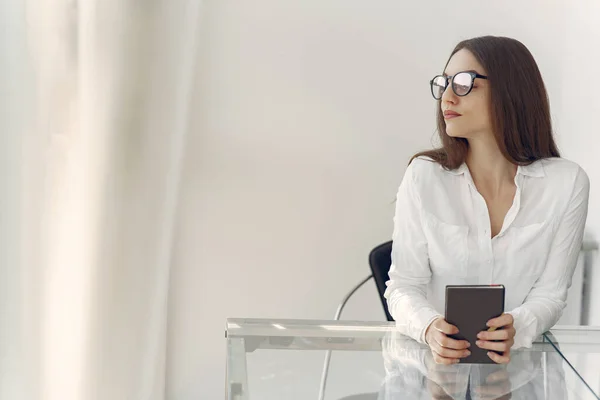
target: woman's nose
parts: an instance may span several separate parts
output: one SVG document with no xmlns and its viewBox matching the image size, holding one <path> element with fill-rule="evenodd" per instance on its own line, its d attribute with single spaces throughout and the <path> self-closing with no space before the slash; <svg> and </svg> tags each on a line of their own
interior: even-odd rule
<svg viewBox="0 0 600 400">
<path fill-rule="evenodd" d="M 445 89 L 442 95 L 442 101 L 443 103 L 447 103 L 456 104 L 458 97 L 454 92 L 450 84 Z"/>
</svg>

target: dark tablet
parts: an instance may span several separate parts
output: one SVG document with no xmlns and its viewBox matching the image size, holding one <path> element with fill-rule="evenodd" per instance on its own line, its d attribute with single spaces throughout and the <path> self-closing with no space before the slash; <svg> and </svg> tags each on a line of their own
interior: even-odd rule
<svg viewBox="0 0 600 400">
<path fill-rule="evenodd" d="M 461 363 L 495 363 L 487 355 L 487 350 L 481 349 L 475 344 L 478 333 L 488 329 L 486 325 L 487 321 L 503 314 L 504 310 L 505 293 L 505 289 L 503 285 L 448 285 L 446 288 L 446 297 L 445 318 L 447 322 L 457 327 L 460 332 L 456 335 L 451 335 L 452 338 L 460 340 L 466 340 L 472 345 L 469 349 L 471 355 L 460 360 Z"/>
</svg>

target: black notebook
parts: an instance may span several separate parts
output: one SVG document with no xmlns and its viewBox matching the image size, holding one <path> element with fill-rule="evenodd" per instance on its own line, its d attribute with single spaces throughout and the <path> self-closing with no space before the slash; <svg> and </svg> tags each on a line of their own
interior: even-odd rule
<svg viewBox="0 0 600 400">
<path fill-rule="evenodd" d="M 472 345 L 469 349 L 471 355 L 460 360 L 460 363 L 495 363 L 487 355 L 488 350 L 479 348 L 475 343 L 477 339 L 477 334 L 488 329 L 486 323 L 491 319 L 502 315 L 504 311 L 505 289 L 503 285 L 447 285 L 446 290 L 445 320 L 459 329 L 459 334 L 449 336 L 459 340 L 466 340 Z"/>
</svg>

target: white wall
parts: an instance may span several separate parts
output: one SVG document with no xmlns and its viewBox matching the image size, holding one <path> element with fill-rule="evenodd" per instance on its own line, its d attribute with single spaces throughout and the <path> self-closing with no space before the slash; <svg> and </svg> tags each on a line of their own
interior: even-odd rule
<svg viewBox="0 0 600 400">
<path fill-rule="evenodd" d="M 29 65 L 29 55 L 26 50 L 24 27 L 19 22 L 24 18 L 25 8 L 23 2 L 11 1 L 1 1 L 0 6 L 0 25 L 2 29 L 0 36 L 0 136 L 0 178 L 2 194 L 0 198 L 0 252 L 2 260 L 0 264 L 0 369 L 0 398 L 28 398 L 40 388 L 35 371 L 37 363 L 32 361 L 39 348 L 34 339 L 40 322 L 29 306 L 37 300 L 38 287 L 33 288 L 28 279 L 31 270 L 27 268 L 36 255 L 24 254 L 25 243 L 36 242 L 36 237 L 32 235 L 35 216 L 24 213 L 32 200 L 23 194 L 25 188 L 30 189 L 24 182 L 30 182 L 22 178 L 30 173 L 24 152 L 18 151 L 28 145 L 27 139 L 32 128 L 27 116 L 32 104 L 30 85 L 32 74 L 24 65 Z M 23 376 L 31 377 L 25 384 Z M 23 303 L 14 299 L 26 299 Z"/>
<path fill-rule="evenodd" d="M 436 1 L 407 2 L 331 1 L 291 1 L 266 0 L 250 2 L 223 0 L 207 2 L 202 30 L 204 43 L 197 86 L 196 115 L 188 148 L 172 289 L 169 354 L 169 398 L 186 399 L 222 398 L 224 391 L 225 352 L 224 329 L 226 317 L 330 318 L 344 293 L 368 273 L 367 256 L 370 249 L 391 236 L 392 201 L 409 157 L 418 150 L 429 147 L 434 130 L 434 102 L 429 93 L 428 80 L 441 69 L 452 47 L 461 39 L 484 34 L 508 35 L 521 39 L 534 53 L 547 83 L 560 144 L 568 156 L 586 167 L 593 182 L 600 181 L 593 147 L 588 142 L 596 140 L 592 109 L 598 104 L 597 88 L 587 85 L 586 119 L 580 119 L 579 86 L 570 86 L 564 73 L 578 68 L 592 74 L 599 62 L 581 65 L 565 57 L 565 47 L 591 62 L 596 57 L 586 42 L 563 39 L 569 23 L 573 24 L 577 15 L 566 16 L 563 1 L 480 2 L 466 1 L 443 5 Z M 368 285 L 349 303 L 345 319 L 384 319 L 374 285 Z M 600 217 L 592 205 L 590 213 L 592 232 L 598 232 Z M 592 17 L 576 31 L 569 26 L 571 39 L 592 26 Z M 576 82 L 585 85 L 586 77 L 581 74 Z M 592 198 L 597 200 L 598 190 L 593 188 Z"/>
<path fill-rule="evenodd" d="M 600 97 L 596 91 L 588 89 L 591 81 L 598 80 L 595 75 L 585 72 L 600 64 L 600 2 L 592 0 L 585 0 L 580 2 L 574 2 L 567 7 L 564 17 L 569 28 L 565 40 L 566 44 L 560 58 L 563 71 L 561 78 L 562 93 L 560 104 L 564 114 L 561 118 L 563 127 L 561 145 L 565 157 L 575 160 L 586 170 L 591 180 L 590 208 L 587 223 L 587 235 L 589 241 L 600 241 L 600 213 L 597 207 L 600 200 L 600 164 L 598 152 L 600 141 L 600 128 L 597 123 L 600 112 Z M 600 277 L 598 251 L 588 254 L 589 274 L 586 278 L 587 290 L 589 297 L 587 305 L 587 323 L 591 325 L 600 325 Z"/>
</svg>

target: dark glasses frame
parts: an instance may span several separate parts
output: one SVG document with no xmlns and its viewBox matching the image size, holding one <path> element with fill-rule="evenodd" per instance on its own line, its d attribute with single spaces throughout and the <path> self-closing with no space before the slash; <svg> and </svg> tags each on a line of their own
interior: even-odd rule
<svg viewBox="0 0 600 400">
<path fill-rule="evenodd" d="M 443 94 L 448 87 L 450 80 L 452 80 L 451 86 L 453 91 L 457 96 L 462 97 L 466 96 L 472 91 L 474 82 L 476 78 L 484 79 L 488 80 L 488 77 L 477 73 L 473 71 L 462 71 L 451 76 L 437 75 L 430 80 L 430 87 L 432 95 L 436 100 L 440 100 Z M 453 78 L 460 74 L 466 74 L 470 75 L 471 79 L 470 86 L 466 93 L 462 94 L 457 93 L 455 86 L 455 82 Z M 433 85 L 434 81 L 439 78 L 443 78 L 445 83 L 444 90 L 438 99 L 435 95 Z"/>
</svg>

